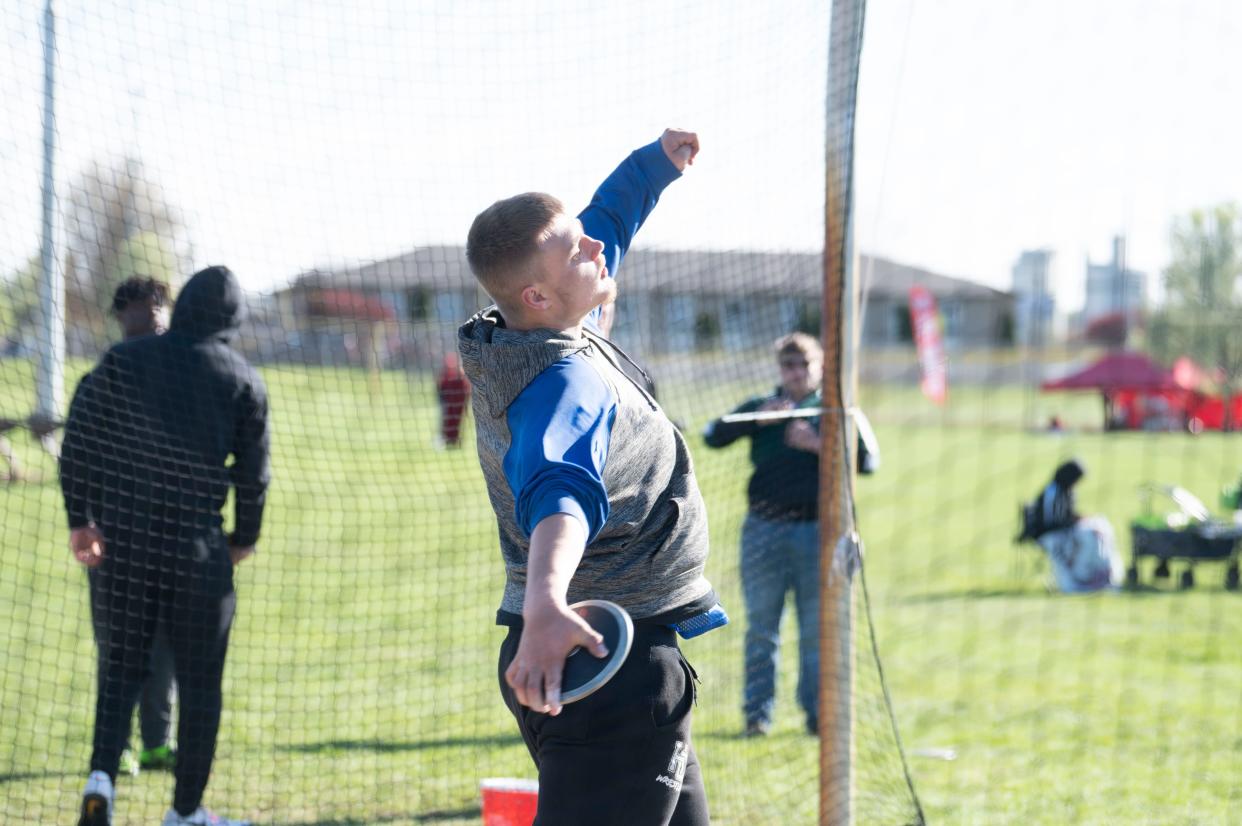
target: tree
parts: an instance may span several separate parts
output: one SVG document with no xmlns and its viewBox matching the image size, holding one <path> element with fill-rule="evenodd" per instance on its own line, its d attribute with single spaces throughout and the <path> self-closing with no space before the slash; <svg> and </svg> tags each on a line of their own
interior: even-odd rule
<svg viewBox="0 0 1242 826">
<path fill-rule="evenodd" d="M 83 333 L 98 346 L 108 340 L 107 312 L 115 286 L 132 276 L 152 277 L 169 284 L 175 292 L 188 265 L 187 235 L 180 211 L 170 204 L 162 187 L 148 176 L 141 161 L 131 157 L 114 162 L 93 161 L 70 186 L 65 211 L 66 234 L 65 299 L 66 318 L 79 336 Z"/>
<path fill-rule="evenodd" d="M 721 328 L 718 316 L 712 312 L 701 312 L 696 316 L 694 327 L 696 349 L 700 351 L 709 351 L 718 347 L 721 334 Z"/>
<path fill-rule="evenodd" d="M 31 259 L 20 269 L 0 277 L 0 352 L 26 338 L 32 331 L 38 320 L 39 304 L 38 288 L 40 263 L 36 257 Z"/>
<path fill-rule="evenodd" d="M 1152 320 L 1149 335 L 1153 351 L 1166 363 L 1182 355 L 1189 356 L 1205 367 L 1215 368 L 1222 377 L 1222 393 L 1227 401 L 1242 381 L 1242 299 L 1242 208 L 1236 203 L 1226 203 L 1207 209 L 1198 209 L 1174 220 L 1171 233 L 1171 262 L 1164 274 L 1166 305 Z M 1226 418 L 1225 429 L 1232 429 L 1233 423 Z"/>
</svg>

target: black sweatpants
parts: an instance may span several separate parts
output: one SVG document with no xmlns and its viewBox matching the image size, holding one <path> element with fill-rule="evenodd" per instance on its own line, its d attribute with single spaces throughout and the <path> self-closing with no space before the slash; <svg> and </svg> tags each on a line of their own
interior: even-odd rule
<svg viewBox="0 0 1242 826">
<path fill-rule="evenodd" d="M 213 762 L 222 705 L 221 683 L 235 604 L 231 561 L 223 533 L 217 533 L 180 542 L 176 552 L 130 547 L 109 540 L 103 564 L 89 572 L 92 615 L 98 649 L 98 677 L 94 739 L 90 769 L 103 771 L 115 779 L 128 737 L 132 714 L 149 667 L 157 626 L 164 629 L 172 651 L 180 701 L 174 809 L 190 814 L 200 804 Z"/>
<path fill-rule="evenodd" d="M 173 705 L 176 694 L 175 677 L 175 664 L 166 631 L 160 625 L 154 638 L 148 676 L 144 681 L 139 700 L 139 714 L 142 748 L 148 750 L 171 744 L 171 732 Z"/>
<path fill-rule="evenodd" d="M 540 788 L 535 826 L 706 826 L 710 822 L 700 767 L 691 740 L 691 716 L 696 697 L 696 674 L 679 650 L 675 632 L 667 627 L 635 625 L 635 640 L 625 664 L 607 684 L 586 698 L 565 706 L 556 718 L 519 705 L 503 675 L 516 653 L 522 629 L 515 625 L 501 645 L 498 670 L 502 697 L 515 719 L 538 770 Z"/>
</svg>

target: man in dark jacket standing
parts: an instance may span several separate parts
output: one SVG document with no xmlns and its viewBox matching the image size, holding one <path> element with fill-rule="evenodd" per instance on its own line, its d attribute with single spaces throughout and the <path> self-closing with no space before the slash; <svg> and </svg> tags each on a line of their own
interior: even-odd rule
<svg viewBox="0 0 1242 826">
<path fill-rule="evenodd" d="M 756 416 L 754 420 L 710 423 L 704 435 L 708 447 L 724 447 L 743 437 L 750 437 L 750 458 L 754 468 L 748 487 L 749 508 L 743 526 L 741 544 L 741 577 L 747 614 L 743 708 L 746 736 L 765 736 L 771 729 L 780 638 L 780 624 L 787 593 L 793 590 L 799 629 L 799 677 L 797 694 L 809 733 L 818 733 L 819 647 L 819 531 L 818 514 L 820 438 L 818 413 L 821 406 L 822 351 L 817 340 L 800 332 L 778 339 L 775 347 L 781 383 L 771 395 L 753 398 L 733 410 L 735 414 L 806 411 L 817 415 L 804 417 Z"/>
<path fill-rule="evenodd" d="M 141 770 L 156 769 L 171 770 L 175 764 L 175 751 L 172 746 L 172 725 L 174 699 L 176 695 L 173 656 L 164 631 L 160 627 L 154 638 L 148 672 L 140 696 L 139 717 L 143 749 L 136 755 L 128 748 L 122 752 L 121 771 L 136 775 Z M 113 296 L 112 312 L 125 340 L 150 335 L 160 335 L 168 330 L 170 295 L 167 284 L 152 278 L 131 277 L 118 286 Z"/>
<path fill-rule="evenodd" d="M 266 389 L 256 371 L 229 345 L 243 314 L 239 283 L 226 267 L 210 267 L 195 274 L 180 293 L 167 335 L 133 339 L 113 346 L 78 387 L 67 420 L 61 465 L 61 480 L 75 558 L 89 569 L 91 608 L 99 650 L 94 744 L 79 826 L 110 826 L 114 784 L 134 705 L 142 684 L 156 627 L 165 627 L 172 647 L 181 698 L 175 796 L 163 826 L 242 823 L 217 817 L 200 805 L 213 760 L 222 704 L 221 681 L 235 604 L 232 567 L 255 552 L 269 477 Z M 226 537 L 221 513 L 231 486 L 235 495 L 234 532 Z"/>
</svg>

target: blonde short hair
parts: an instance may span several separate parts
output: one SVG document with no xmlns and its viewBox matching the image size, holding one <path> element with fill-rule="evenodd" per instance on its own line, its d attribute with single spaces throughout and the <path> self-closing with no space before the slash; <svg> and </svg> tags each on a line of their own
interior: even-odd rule
<svg viewBox="0 0 1242 826">
<path fill-rule="evenodd" d="M 466 253 L 469 266 L 480 283 L 493 299 L 503 304 L 512 290 L 523 285 L 513 283 L 515 274 L 525 274 L 535 258 L 539 245 L 547 236 L 549 228 L 558 215 L 565 211 L 561 200 L 545 193 L 527 192 L 496 202 L 476 216 L 468 233 Z"/>
<path fill-rule="evenodd" d="M 795 332 L 778 338 L 773 345 L 779 359 L 781 355 L 797 353 L 809 360 L 822 361 L 823 353 L 820 343 L 814 338 L 802 332 Z"/>
</svg>

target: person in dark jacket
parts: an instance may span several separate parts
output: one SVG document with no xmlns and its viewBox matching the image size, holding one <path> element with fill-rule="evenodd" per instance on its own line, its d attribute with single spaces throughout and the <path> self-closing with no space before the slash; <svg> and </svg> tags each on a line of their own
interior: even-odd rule
<svg viewBox="0 0 1242 826">
<path fill-rule="evenodd" d="M 141 770 L 171 770 L 175 764 L 175 751 L 172 745 L 172 712 L 176 692 L 172 651 L 163 628 L 158 626 L 152 647 L 148 673 L 140 695 L 139 718 L 143 747 L 136 757 L 127 747 L 122 754 L 121 771 L 136 775 Z M 112 299 L 112 312 L 121 330 L 124 340 L 150 335 L 162 335 L 168 328 L 170 297 L 168 285 L 153 278 L 131 277 L 117 286 Z"/>
<path fill-rule="evenodd" d="M 146 335 L 163 334 L 168 326 L 169 301 L 170 297 L 168 285 L 153 278 L 131 277 L 117 286 L 112 301 L 112 313 L 122 331 L 123 339 L 135 338 Z"/>
<path fill-rule="evenodd" d="M 1063 593 L 1086 593 L 1115 588 L 1121 584 L 1122 564 L 1116 550 L 1113 530 L 1107 519 L 1101 516 L 1083 516 L 1078 510 L 1074 489 L 1085 475 L 1085 467 L 1078 459 L 1070 459 L 1057 467 L 1052 479 L 1031 502 L 1022 508 L 1022 531 L 1017 541 L 1030 539 L 1037 543 L 1049 558 L 1056 589 Z"/>
<path fill-rule="evenodd" d="M 787 593 L 793 589 L 799 629 L 799 676 L 797 695 L 809 733 L 818 733 L 819 645 L 819 528 L 818 517 L 820 436 L 818 415 L 726 422 L 714 419 L 703 434 L 708 447 L 722 448 L 743 437 L 749 437 L 753 471 L 748 486 L 748 511 L 742 528 L 740 573 L 747 615 L 743 709 L 746 736 L 762 736 L 770 730 L 774 705 L 781 618 Z M 752 398 L 734 409 L 733 413 L 818 411 L 821 406 L 822 350 L 817 340 L 800 332 L 780 338 L 775 345 L 781 383 L 770 395 Z"/>
<path fill-rule="evenodd" d="M 1085 469 L 1078 459 L 1071 459 L 1058 466 L 1052 479 L 1023 511 L 1023 529 L 1018 538 L 1019 542 L 1025 539 L 1038 540 L 1047 533 L 1073 527 L 1082 518 L 1077 509 L 1073 487 L 1085 476 Z"/>
<path fill-rule="evenodd" d="M 115 780 L 133 709 L 146 672 L 156 627 L 164 626 L 173 651 L 181 701 L 175 795 L 163 825 L 242 823 L 214 816 L 200 805 L 213 760 L 222 704 L 221 682 L 235 603 L 232 568 L 255 552 L 270 475 L 266 388 L 257 373 L 229 344 L 242 318 L 242 293 L 231 270 L 216 266 L 195 273 L 178 296 L 168 334 L 127 340 L 111 348 L 77 388 L 67 420 L 60 472 L 73 554 L 88 569 L 92 614 L 98 647 L 98 678 L 93 748 L 79 826 L 110 826 Z M 235 497 L 234 530 L 224 534 L 222 511 L 231 487 Z"/>
</svg>

